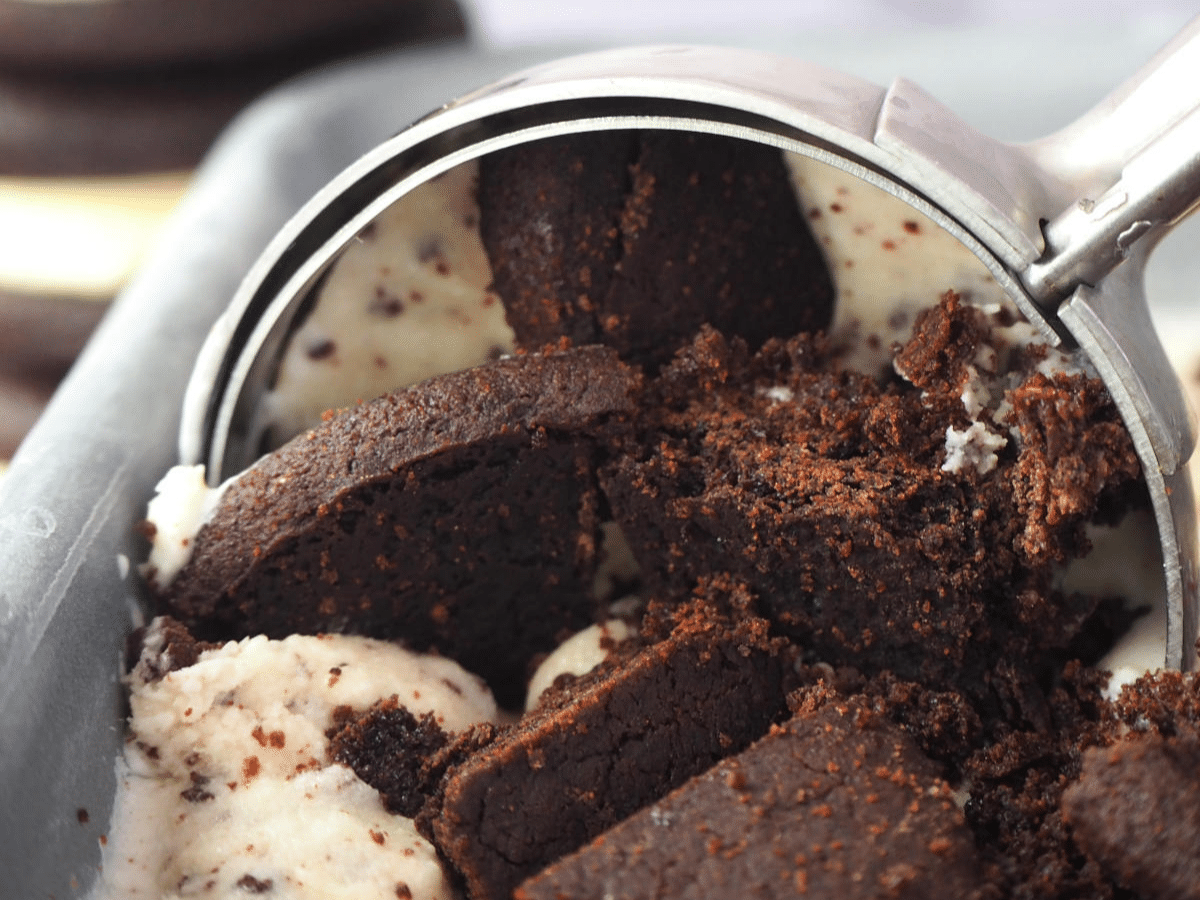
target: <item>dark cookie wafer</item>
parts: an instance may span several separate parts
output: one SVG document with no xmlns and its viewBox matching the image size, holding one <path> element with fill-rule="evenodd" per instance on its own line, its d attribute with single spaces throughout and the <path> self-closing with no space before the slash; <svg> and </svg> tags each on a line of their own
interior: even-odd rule
<svg viewBox="0 0 1200 900">
<path fill-rule="evenodd" d="M 779 149 L 723 137 L 663 130 L 602 132 L 540 141 L 491 154 L 482 160 L 480 174 L 481 234 L 493 268 L 495 283 L 520 346 L 535 348 L 564 335 L 579 343 L 603 343 L 616 347 L 624 358 L 656 369 L 704 323 L 744 338 L 754 349 L 769 337 L 823 329 L 832 316 L 832 285 L 820 252 L 799 210 Z"/>
<path fill-rule="evenodd" d="M 230 64 L 216 60 L 183 67 L 174 65 L 150 71 L 85 74 L 11 72 L 0 75 L 0 173 L 10 175 L 67 176 L 128 173 L 188 168 L 196 164 L 219 132 L 240 109 L 271 87 L 296 74 L 336 60 L 381 49 L 461 33 L 462 24 L 456 8 L 446 0 L 397 4 L 396 12 L 369 28 L 358 28 Z M 154 7 L 164 0 L 128 0 L 118 5 Z"/>
<path fill-rule="evenodd" d="M 0 461 L 12 457 L 24 437 L 33 426 L 53 392 L 56 383 L 53 379 L 21 377 L 0 373 Z"/>
<path fill-rule="evenodd" d="M 31 2 L 27 0 L 0 0 L 0 68 L 56 73 L 109 71 L 229 61 L 288 49 L 310 53 L 313 47 L 355 32 L 377 29 L 392 35 L 406 33 L 415 36 L 434 22 L 429 13 L 436 8 L 442 26 L 455 24 L 446 34 L 461 30 L 461 20 L 452 4 L 407 0 L 161 0 L 93 0 L 89 2 Z"/>
<path fill-rule="evenodd" d="M 107 306 L 103 302 L 62 297 L 40 297 L 0 289 L 0 377 L 4 376 L 32 381 L 56 380 L 65 372 L 84 345 Z"/>
<path fill-rule="evenodd" d="M 706 329 L 649 387 L 662 401 L 645 405 L 628 450 L 601 470 L 601 484 L 640 564 L 646 585 L 663 596 L 684 596 L 704 576 L 727 571 L 750 586 L 768 619 L 825 661 L 883 670 L 929 685 L 956 685 L 977 698 L 992 698 L 1002 680 L 993 668 L 1007 660 L 1069 645 L 1098 598 L 1056 595 L 1049 581 L 1052 564 L 1088 552 L 1083 525 L 1100 512 L 1102 500 L 1136 488 L 1140 469 L 1132 443 L 1097 378 L 1034 373 L 1009 393 L 1020 438 L 989 471 L 944 469 L 946 426 L 968 427 L 957 380 L 924 392 L 898 382 L 881 386 L 868 376 L 827 370 L 822 341 L 805 336 L 768 344 L 752 357 L 743 345 Z M 971 312 L 949 296 L 929 315 L 954 323 Z"/>
<path fill-rule="evenodd" d="M 462 16 L 452 0 L 300 0 L 98 0 L 82 3 L 0 1 L 0 171 L 6 196 L 53 187 L 65 199 L 92 188 L 77 186 L 79 176 L 137 175 L 178 171 L 181 177 L 202 158 L 213 140 L 240 109 L 270 87 L 302 71 L 349 56 L 462 33 Z M 103 303 L 62 298 L 60 268 L 46 274 L 45 304 L 39 279 L 10 282 L 7 268 L 0 275 L 0 460 L 13 453 L 103 309 Z M 107 301 L 122 285 L 84 285 L 87 298 Z M 144 198 L 133 185 L 126 206 L 140 207 Z M 57 218 L 44 239 L 62 241 Z M 21 211 L 3 213 L 23 222 Z"/>
<path fill-rule="evenodd" d="M 345 632 L 400 639 L 418 651 L 434 647 L 488 680 L 500 703 L 516 707 L 523 699 L 527 665 L 536 654 L 552 649 L 564 633 L 589 625 L 600 612 L 589 592 L 597 564 L 602 502 L 594 476 L 608 428 L 630 412 L 638 379 L 606 348 L 585 348 L 551 355 L 507 358 L 464 372 L 442 376 L 353 409 L 298 438 L 242 475 L 226 492 L 213 518 L 196 536 L 193 557 L 161 595 L 167 607 L 196 630 L 197 636 Z"/>
<path fill-rule="evenodd" d="M 1154 734 L 1127 739 L 1107 748 L 1092 748 L 1084 755 L 1081 778 L 1063 794 L 1063 808 L 1075 840 L 1118 883 L 1148 900 L 1190 900 L 1200 891 L 1200 759 L 1200 742 L 1194 734 L 1170 739 Z"/>
<path fill-rule="evenodd" d="M 0 459 L 10 458 L 47 403 L 56 385 L 86 341 L 105 308 L 105 303 L 63 298 L 45 299 L 0 291 Z"/>
</svg>

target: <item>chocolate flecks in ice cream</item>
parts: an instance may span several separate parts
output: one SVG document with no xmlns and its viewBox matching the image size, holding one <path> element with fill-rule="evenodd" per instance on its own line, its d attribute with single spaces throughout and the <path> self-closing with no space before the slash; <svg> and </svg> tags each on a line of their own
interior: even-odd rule
<svg viewBox="0 0 1200 900">
<path fill-rule="evenodd" d="M 268 442 L 278 444 L 320 422 L 323 411 L 368 399 L 437 374 L 467 368 L 487 361 L 494 352 L 510 353 L 514 340 L 499 299 L 491 288 L 492 270 L 479 236 L 476 191 L 478 165 L 469 162 L 415 188 L 369 225 L 339 259 L 321 287 L 321 299 L 298 324 L 259 412 L 259 426 Z"/>
<path fill-rule="evenodd" d="M 429 715 L 446 731 L 463 732 L 478 724 L 499 720 L 495 704 L 483 682 L 449 660 L 415 654 L 392 644 L 355 636 L 291 636 L 278 642 L 259 636 L 203 650 L 191 664 L 176 669 L 177 626 L 159 618 L 146 632 L 138 664 L 128 678 L 132 716 L 116 814 L 120 837 L 104 869 L 108 895 L 115 898 L 186 896 L 191 890 L 209 896 L 241 896 L 250 877 L 290 896 L 319 898 L 390 897 L 401 882 L 422 898 L 454 896 L 432 845 L 419 836 L 410 820 L 387 813 L 378 795 L 343 766 L 329 763 L 326 732 L 334 727 L 339 708 L 366 708 L 381 696 L 398 696 L 418 715 Z"/>
<path fill-rule="evenodd" d="M 728 139 L 666 132 L 604 132 L 525 145 L 453 170 L 408 196 L 358 235 L 297 329 L 259 418 L 272 440 L 313 426 L 214 493 L 191 491 L 185 526 L 161 530 L 175 561 L 147 568 L 162 606 L 187 624 L 155 623 L 134 675 L 130 759 L 140 767 L 174 735 L 196 678 L 223 655 L 303 645 L 318 694 L 365 668 L 322 657 L 328 641 L 390 647 L 368 637 L 303 637 L 295 632 L 367 633 L 482 677 L 501 703 L 455 721 L 426 702 L 436 683 L 378 685 L 320 709 L 312 759 L 287 777 L 335 781 L 308 793 L 350 796 L 372 847 L 392 847 L 379 822 L 404 822 L 402 845 L 432 864 L 378 895 L 439 896 L 452 885 L 468 897 L 687 896 L 693 891 L 855 896 L 1130 897 L 1129 862 L 1087 830 L 1105 817 L 1087 760 L 1137 731 L 1163 742 L 1192 741 L 1154 723 L 1175 721 L 1190 690 L 1125 686 L 1090 667 L 1104 654 L 1136 666 L 1114 643 L 1130 620 L 1152 642 L 1159 618 L 1136 616 L 1161 594 L 1161 567 L 1133 537 L 1153 529 L 1135 450 L 1095 372 L 1079 356 L 1043 346 L 979 262 L 931 221 L 880 191 L 810 159 Z M 292 733 L 258 712 L 245 749 L 170 773 L 166 794 L 220 838 L 206 811 L 253 794 L 276 732 Z M 290 861 L 272 868 L 222 864 L 236 890 L 285 885 Z M 330 394 L 307 394 L 299 366 L 354 372 Z M 179 712 L 148 729 L 145 692 Z M 439 337 L 422 336 L 420 310 L 438 310 Z M 456 340 L 454 353 L 415 358 L 443 338 Z M 170 854 L 160 847 L 141 853 L 149 870 Z M 1115 776 L 1130 786 L 1150 778 L 1133 769 Z"/>
</svg>

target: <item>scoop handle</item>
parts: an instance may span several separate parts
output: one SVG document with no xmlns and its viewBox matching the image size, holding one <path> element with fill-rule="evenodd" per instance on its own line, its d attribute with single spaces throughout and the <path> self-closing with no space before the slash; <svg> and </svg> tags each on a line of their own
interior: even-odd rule
<svg viewBox="0 0 1200 900">
<path fill-rule="evenodd" d="M 1068 127 L 1029 147 L 1042 166 L 1071 187 L 1075 200 L 1042 228 L 1047 252 L 1026 271 L 1023 280 L 1036 302 L 1050 307 L 1080 284 L 1096 284 L 1128 256 L 1136 243 L 1156 241 L 1200 203 L 1200 19 L 1194 18 L 1143 68 Z"/>
</svg>

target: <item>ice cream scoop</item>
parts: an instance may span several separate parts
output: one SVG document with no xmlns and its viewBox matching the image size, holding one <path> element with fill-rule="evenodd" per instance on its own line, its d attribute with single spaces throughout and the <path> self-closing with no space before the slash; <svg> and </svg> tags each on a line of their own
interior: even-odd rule
<svg viewBox="0 0 1200 900">
<path fill-rule="evenodd" d="M 1200 109 L 1194 87 L 1200 63 L 1200 26 L 1197 19 L 1139 73 L 1079 120 L 1049 137 L 1020 146 L 998 142 L 970 128 L 913 83 L 900 78 L 888 89 L 796 60 L 742 50 L 672 47 L 609 51 L 540 66 L 454 101 L 369 153 L 331 182 L 285 227 L 261 256 L 209 337 L 187 391 L 180 441 L 183 463 L 206 463 L 212 484 L 240 469 L 257 455 L 262 431 L 255 410 L 273 378 L 289 334 L 340 253 L 381 212 L 422 183 L 491 152 L 554 135 L 627 128 L 679 129 L 757 141 L 831 165 L 900 199 L 965 245 L 1051 346 L 1078 347 L 1104 379 L 1137 446 L 1158 525 L 1167 592 L 1164 664 L 1185 669 L 1194 667 L 1197 630 L 1196 527 L 1191 485 L 1184 465 L 1193 448 L 1193 426 L 1183 394 L 1152 329 L 1141 281 L 1146 259 L 1160 237 L 1196 204 L 1200 189 Z"/>
</svg>

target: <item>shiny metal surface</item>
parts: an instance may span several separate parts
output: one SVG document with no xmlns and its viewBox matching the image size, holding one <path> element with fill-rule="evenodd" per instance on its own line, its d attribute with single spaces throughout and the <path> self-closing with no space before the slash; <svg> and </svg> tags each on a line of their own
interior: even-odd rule
<svg viewBox="0 0 1200 900">
<path fill-rule="evenodd" d="M 1060 208 L 1043 216 L 1044 252 L 1020 274 L 1026 290 L 1041 307 L 1056 312 L 1096 362 L 1111 367 L 1109 385 L 1134 433 L 1148 441 L 1142 461 L 1169 477 L 1191 456 L 1196 427 L 1170 366 L 1148 322 L 1142 278 L 1147 256 L 1165 234 L 1200 204 L 1200 18 L 1193 20 L 1150 62 L 1075 123 L 1024 148 L 1058 190 L 1067 192 Z"/>
<path fill-rule="evenodd" d="M 929 197 L 946 177 L 903 166 L 889 149 L 875 141 L 887 92 L 871 83 L 794 59 L 750 51 L 691 47 L 662 47 L 606 51 L 545 64 L 460 98 L 369 153 L 323 189 L 275 239 L 238 292 L 205 347 L 185 403 L 180 452 L 184 460 L 208 463 L 211 481 L 235 472 L 256 456 L 254 404 L 268 382 L 292 316 L 337 254 L 372 218 L 414 186 L 455 165 L 497 149 L 556 134 L 616 128 L 682 128 L 756 140 L 817 158 L 859 176 L 922 210 L 970 248 L 1053 344 L 1061 337 L 1025 295 L 1001 257 L 956 216 Z M 910 184 L 895 172 L 914 177 Z"/>
<path fill-rule="evenodd" d="M 1004 144 L 969 127 L 917 86 L 901 78 L 888 89 L 790 58 L 750 51 L 676 46 L 605 51 L 539 66 L 461 97 L 375 149 L 328 184 L 280 233 L 254 267 L 205 345 L 187 393 L 179 442 L 184 462 L 205 462 L 213 484 L 246 466 L 258 455 L 262 424 L 256 418 L 257 401 L 270 385 L 292 321 L 343 247 L 385 208 L 426 179 L 494 150 L 553 135 L 620 128 L 686 129 L 753 140 L 817 158 L 883 188 L 929 216 L 967 245 L 1051 343 L 1078 344 L 1100 371 L 1133 437 L 1147 477 L 1160 532 L 1168 594 L 1167 666 L 1194 667 L 1197 618 L 1195 516 L 1190 484 L 1180 468 L 1192 451 L 1194 429 L 1183 393 L 1151 326 L 1141 278 L 1152 244 L 1200 195 L 1200 159 L 1185 146 L 1200 116 L 1168 88 L 1200 59 L 1196 21 L 1164 53 L 1087 115 L 1050 138 L 1023 145 Z M 1083 207 L 1084 193 L 1119 177 L 1134 224 L 1103 225 L 1100 235 L 1073 225 Z M 1042 274 L 1058 266 L 1056 254 L 1078 255 L 1077 247 L 1091 248 L 1074 262 L 1060 264 L 1072 273 L 1070 281 L 1050 280 L 1069 296 L 1059 309 L 1047 308 Z M 1121 142 L 1081 160 L 1094 135 L 1110 128 L 1107 114 L 1125 123 Z M 1166 90 L 1170 99 L 1139 118 L 1134 113 Z M 1042 220 L 1066 210 L 1058 217 L 1043 237 Z M 1177 162 L 1167 171 L 1154 164 L 1166 157 Z M 1153 228 L 1135 225 L 1155 214 Z"/>
<path fill-rule="evenodd" d="M 1079 191 L 1076 201 L 1044 226 L 1045 254 L 1027 268 L 1024 280 L 1031 295 L 1049 309 L 1080 284 L 1096 284 L 1131 255 L 1135 243 L 1153 243 L 1163 230 L 1171 227 L 1195 208 L 1200 190 L 1200 108 L 1194 109 L 1125 163 L 1118 180 L 1097 195 Z M 1200 79 L 1200 61 L 1195 75 Z"/>
</svg>

